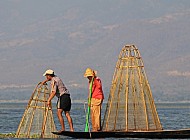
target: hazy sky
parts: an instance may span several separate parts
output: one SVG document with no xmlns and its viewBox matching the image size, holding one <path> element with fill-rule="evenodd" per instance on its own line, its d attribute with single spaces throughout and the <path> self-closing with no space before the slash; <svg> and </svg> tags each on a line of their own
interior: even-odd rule
<svg viewBox="0 0 190 140">
<path fill-rule="evenodd" d="M 169 55 L 163 52 L 163 48 L 172 48 L 171 39 L 175 44 L 180 41 L 188 45 L 189 28 L 185 29 L 189 23 L 190 5 L 190 0 L 128 0 L 78 0 L 74 1 L 62 0 L 0 0 L 0 70 L 2 74 L 0 81 L 0 85 L 32 85 L 43 79 L 42 74 L 48 68 L 54 69 L 58 74 L 63 76 L 67 84 L 86 84 L 86 80 L 82 76 L 86 67 L 93 67 L 99 71 L 99 74 L 103 79 L 108 87 L 111 79 L 119 52 L 125 43 L 135 43 L 139 46 L 146 63 L 148 71 L 152 76 L 155 72 L 151 67 L 158 59 L 154 57 L 149 58 L 149 56 L 161 56 L 167 60 L 172 59 L 178 56 L 173 53 Z M 181 53 L 185 55 L 188 50 L 184 48 Z M 166 62 L 163 58 L 159 63 Z M 185 32 L 184 36 L 180 35 Z M 185 72 L 188 67 L 185 67 Z"/>
</svg>

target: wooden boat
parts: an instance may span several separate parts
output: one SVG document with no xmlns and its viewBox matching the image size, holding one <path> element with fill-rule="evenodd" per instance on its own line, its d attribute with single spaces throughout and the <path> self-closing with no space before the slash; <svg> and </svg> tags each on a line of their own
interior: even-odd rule
<svg viewBox="0 0 190 140">
<path fill-rule="evenodd" d="M 109 131 L 91 132 L 80 132 L 62 131 L 61 133 L 59 132 L 52 132 L 53 134 L 70 137 L 80 139 L 100 138 L 141 138 L 158 139 L 185 139 L 190 138 L 190 129 L 184 129 L 180 130 L 172 130 L 154 131 L 134 131 L 130 132 L 118 131 Z"/>
<path fill-rule="evenodd" d="M 168 138 L 175 139 L 190 138 L 190 129 L 172 130 L 163 130 L 156 108 L 152 94 L 151 90 L 145 71 L 143 62 L 140 53 L 135 45 L 125 45 L 121 51 L 118 59 L 113 77 L 106 109 L 102 125 L 102 131 L 96 132 L 74 132 L 64 131 L 60 133 L 54 131 L 53 134 L 66 136 L 76 138 L 107 138 L 111 137 L 116 138 L 141 138 L 160 139 L 164 139 Z"/>
</svg>

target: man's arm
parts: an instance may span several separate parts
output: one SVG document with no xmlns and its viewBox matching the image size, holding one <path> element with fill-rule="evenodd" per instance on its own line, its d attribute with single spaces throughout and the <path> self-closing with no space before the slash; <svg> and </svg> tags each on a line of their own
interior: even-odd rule
<svg viewBox="0 0 190 140">
<path fill-rule="evenodd" d="M 96 79 L 95 81 L 94 79 L 94 84 L 96 87 L 97 88 L 101 88 L 102 86 L 101 80 L 100 79 Z"/>
<path fill-rule="evenodd" d="M 51 101 L 54 97 L 56 92 L 54 91 L 52 91 L 49 98 L 47 102 L 47 105 L 50 106 Z"/>
<path fill-rule="evenodd" d="M 50 80 L 46 79 L 40 83 L 43 85 Z"/>
</svg>

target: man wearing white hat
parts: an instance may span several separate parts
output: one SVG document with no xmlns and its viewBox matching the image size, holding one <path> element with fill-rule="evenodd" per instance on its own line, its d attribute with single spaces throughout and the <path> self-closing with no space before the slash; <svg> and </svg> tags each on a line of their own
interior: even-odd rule
<svg viewBox="0 0 190 140">
<path fill-rule="evenodd" d="M 73 126 L 72 118 L 71 117 L 69 112 L 71 108 L 71 101 L 69 92 L 65 86 L 60 78 L 55 75 L 53 70 L 49 69 L 42 75 L 45 76 L 46 76 L 46 79 L 41 83 L 43 84 L 49 81 L 51 81 L 51 91 L 50 96 L 47 102 L 48 107 L 49 106 L 51 102 L 52 98 L 53 100 L 54 96 L 56 96 L 58 97 L 57 104 L 57 114 L 59 121 L 61 125 L 61 129 L 60 132 L 65 130 L 64 120 L 62 114 L 63 112 L 63 110 L 68 121 L 70 127 L 70 131 L 74 131 Z"/>
</svg>

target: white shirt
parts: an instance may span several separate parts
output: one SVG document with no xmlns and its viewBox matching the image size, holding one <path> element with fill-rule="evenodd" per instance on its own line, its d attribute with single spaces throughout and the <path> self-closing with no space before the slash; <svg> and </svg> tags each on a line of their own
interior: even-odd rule
<svg viewBox="0 0 190 140">
<path fill-rule="evenodd" d="M 51 92 L 54 91 L 55 91 L 57 97 L 59 97 L 64 94 L 69 94 L 69 92 L 65 86 L 60 78 L 56 76 L 54 76 L 51 81 Z"/>
</svg>

